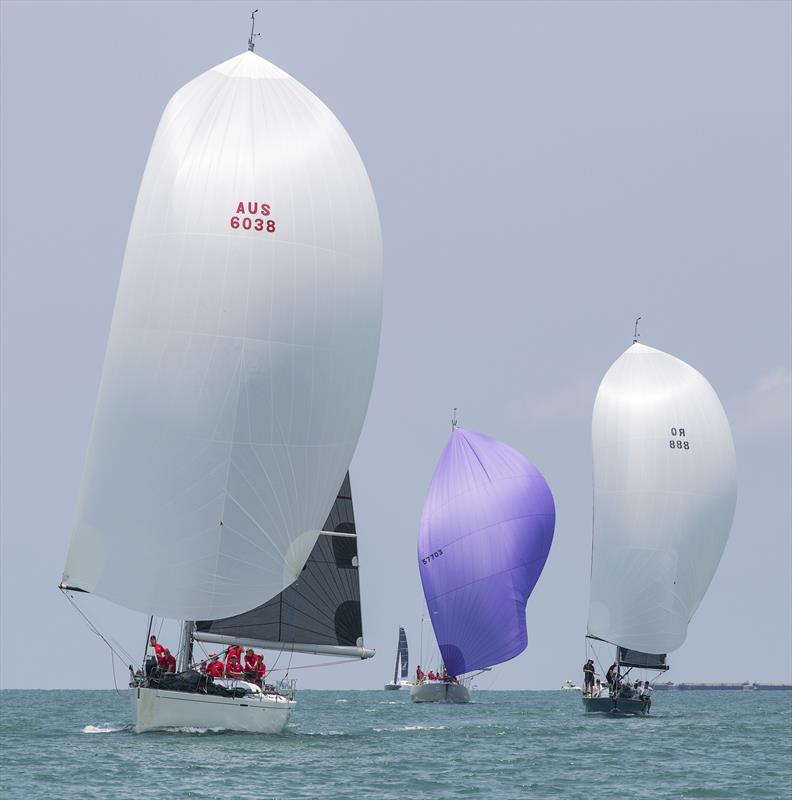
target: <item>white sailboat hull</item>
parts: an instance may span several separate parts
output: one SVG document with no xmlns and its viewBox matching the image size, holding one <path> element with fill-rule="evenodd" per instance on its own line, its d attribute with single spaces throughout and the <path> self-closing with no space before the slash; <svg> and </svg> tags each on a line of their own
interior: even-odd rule
<svg viewBox="0 0 792 800">
<path fill-rule="evenodd" d="M 398 682 L 390 682 L 384 685 L 384 690 L 398 690 L 402 688 L 410 688 L 412 685 L 410 681 L 402 680 Z"/>
<path fill-rule="evenodd" d="M 411 687 L 410 698 L 412 702 L 419 703 L 437 702 L 442 703 L 470 703 L 470 692 L 468 688 L 461 684 L 434 682 L 425 682 Z"/>
<path fill-rule="evenodd" d="M 288 722 L 296 702 L 278 695 L 267 694 L 247 696 L 240 698 L 227 698 L 194 693 L 145 688 L 133 688 L 133 704 L 135 716 L 135 729 L 137 733 L 167 728 L 196 728 L 220 729 L 258 733 L 276 734 L 282 732 Z"/>
</svg>

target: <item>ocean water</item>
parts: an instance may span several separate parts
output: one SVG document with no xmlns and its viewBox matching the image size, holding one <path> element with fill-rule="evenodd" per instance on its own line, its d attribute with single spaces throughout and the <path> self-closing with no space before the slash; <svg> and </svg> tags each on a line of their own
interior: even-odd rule
<svg viewBox="0 0 792 800">
<path fill-rule="evenodd" d="M 280 736 L 256 736 L 230 732 L 176 731 L 134 734 L 129 692 L 99 691 L 5 691 L 0 694 L 0 798 L 101 798 L 105 800 L 164 798 L 313 800 L 451 798 L 584 798 L 594 800 L 621 798 L 792 798 L 792 692 L 657 692 L 651 718 L 617 718 L 584 714 L 578 692 L 479 691 L 470 705 L 414 705 L 406 691 L 302 691 L 287 731 Z"/>
</svg>

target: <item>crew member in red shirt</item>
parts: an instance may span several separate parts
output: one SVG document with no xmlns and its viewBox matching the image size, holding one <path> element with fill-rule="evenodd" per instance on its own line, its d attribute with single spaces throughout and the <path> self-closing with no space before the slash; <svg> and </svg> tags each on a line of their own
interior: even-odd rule
<svg viewBox="0 0 792 800">
<path fill-rule="evenodd" d="M 243 673 L 240 661 L 241 646 L 235 645 L 228 648 L 225 666 L 226 677 L 231 678 L 243 678 Z"/>
<path fill-rule="evenodd" d="M 149 642 L 149 649 L 151 653 L 157 657 L 161 656 L 165 648 L 164 648 L 162 644 L 157 641 L 156 636 L 152 635 L 151 634 Z"/>
<path fill-rule="evenodd" d="M 255 682 L 257 679 L 257 669 L 259 660 L 259 656 L 257 656 L 252 648 L 248 647 L 245 654 L 244 663 L 244 677 L 251 682 Z"/>
<path fill-rule="evenodd" d="M 169 673 L 176 673 L 176 660 L 167 648 L 164 648 L 163 653 L 163 658 L 160 664 L 162 671 Z"/>
<path fill-rule="evenodd" d="M 416 683 L 418 684 L 422 683 L 425 676 L 425 675 L 421 669 L 420 665 L 419 664 L 416 668 Z"/>
<path fill-rule="evenodd" d="M 209 657 L 210 659 L 205 668 L 205 674 L 206 674 L 213 678 L 222 678 L 224 674 L 224 667 L 222 662 L 218 658 L 217 654 L 211 653 Z"/>
<path fill-rule="evenodd" d="M 151 635 L 149 641 L 149 645 L 146 652 L 145 672 L 148 677 L 159 667 L 159 660 L 163 653 L 164 648 L 161 644 L 157 642 L 156 636 Z"/>
<path fill-rule="evenodd" d="M 258 685 L 263 687 L 265 681 L 266 671 L 266 666 L 263 660 L 263 655 L 257 655 L 258 662 L 256 668 L 256 682 Z"/>
<path fill-rule="evenodd" d="M 428 673 L 428 680 L 433 682 L 436 678 L 435 673 L 430 669 Z"/>
</svg>

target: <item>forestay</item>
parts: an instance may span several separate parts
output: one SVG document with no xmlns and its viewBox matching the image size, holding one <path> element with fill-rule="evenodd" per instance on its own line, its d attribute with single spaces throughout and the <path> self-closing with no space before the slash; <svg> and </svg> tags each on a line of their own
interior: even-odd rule
<svg viewBox="0 0 792 800">
<path fill-rule="evenodd" d="M 647 654 L 665 654 L 679 647 L 685 640 L 688 624 L 713 577 L 728 537 L 736 502 L 736 464 L 732 438 L 726 415 L 713 388 L 695 369 L 672 355 L 635 343 L 610 367 L 599 388 L 593 412 L 592 433 L 594 483 L 594 510 L 589 635 Z"/>
<path fill-rule="evenodd" d="M 525 606 L 544 566 L 553 538 L 555 511 L 552 494 L 540 472 L 518 452 L 493 438 L 455 427 L 435 470 L 423 510 L 418 545 L 418 561 L 427 605 L 444 664 L 454 676 L 503 662 L 521 653 L 527 645 Z"/>
<path fill-rule="evenodd" d="M 118 292 L 75 525 L 63 581 L 133 609 L 172 618 L 213 619 L 243 612 L 278 594 L 298 576 L 315 543 L 352 456 L 367 407 L 375 365 L 381 318 L 381 239 L 374 196 L 359 154 L 339 121 L 309 90 L 278 68 L 249 51 L 204 73 L 177 92 L 166 107 L 153 143 L 134 212 Z"/>
</svg>

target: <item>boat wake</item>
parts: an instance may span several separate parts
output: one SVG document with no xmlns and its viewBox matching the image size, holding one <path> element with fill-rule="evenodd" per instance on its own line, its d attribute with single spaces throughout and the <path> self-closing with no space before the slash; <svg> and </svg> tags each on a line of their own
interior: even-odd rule
<svg viewBox="0 0 792 800">
<path fill-rule="evenodd" d="M 82 733 L 91 734 L 113 733 L 131 730 L 132 726 L 128 725 L 120 726 L 113 726 L 106 724 L 102 725 L 86 725 L 81 730 Z"/>
</svg>

